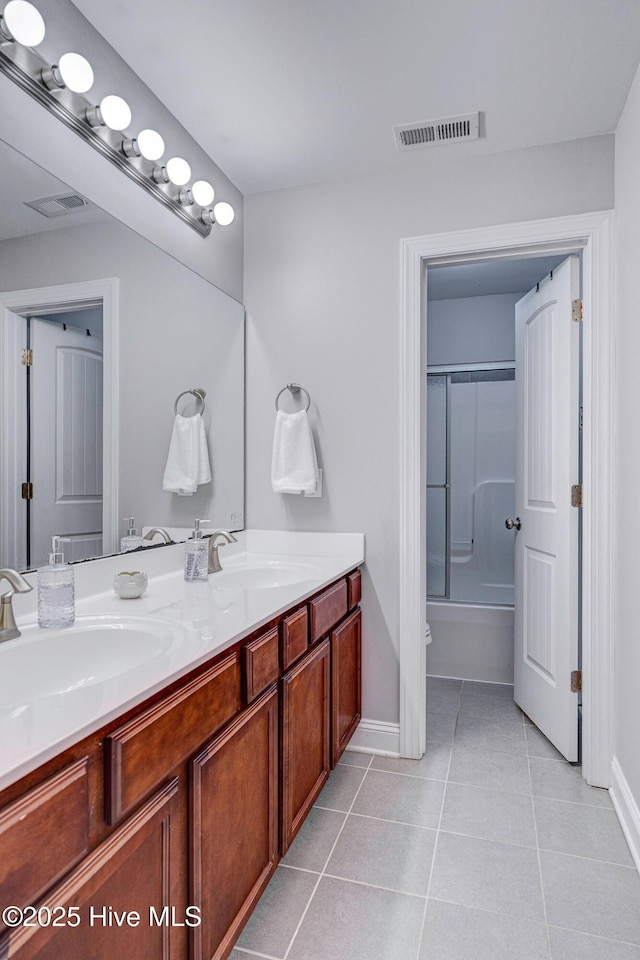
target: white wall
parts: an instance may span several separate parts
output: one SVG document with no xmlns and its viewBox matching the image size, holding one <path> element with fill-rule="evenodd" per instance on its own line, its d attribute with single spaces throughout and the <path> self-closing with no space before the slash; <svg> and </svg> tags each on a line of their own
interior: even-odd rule
<svg viewBox="0 0 640 960">
<path fill-rule="evenodd" d="M 614 753 L 635 803 L 636 812 L 640 806 L 640 750 L 638 746 L 638 732 L 640 728 L 640 632 L 638 599 L 640 516 L 634 507 L 640 470 L 640 378 L 637 373 L 640 354 L 640 325 L 638 321 L 638 293 L 636 285 L 640 260 L 640 70 L 632 87 L 616 132 L 615 151 L 615 173 L 617 236 L 617 255 L 616 404 L 615 503 L 617 507 L 614 544 L 615 558 L 615 684 L 614 695 L 615 729 Z M 640 841 L 640 820 L 635 826 Z"/>
<path fill-rule="evenodd" d="M 201 275 L 238 300 L 242 300 L 243 242 L 242 195 L 221 170 L 69 0 L 39 0 L 37 5 L 45 20 L 48 32 L 38 51 L 51 63 L 67 50 L 74 50 L 86 56 L 93 65 L 96 79 L 90 96 L 98 102 L 106 93 L 116 93 L 124 97 L 132 108 L 131 135 L 148 126 L 161 131 L 167 146 L 166 157 L 177 154 L 186 157 L 191 164 L 194 179 L 205 178 L 215 186 L 217 199 L 230 201 L 236 211 L 236 220 L 228 228 L 215 227 L 208 238 L 203 238 L 122 173 L 4 75 L 0 75 L 0 101 L 2 105 L 2 123 L 0 135 L 5 141 Z"/>
<path fill-rule="evenodd" d="M 471 363 L 515 360 L 515 342 L 514 305 L 526 291 L 517 293 L 428 301 L 427 365 L 439 365 L 459 363 Z"/>
<path fill-rule="evenodd" d="M 445 149 L 425 156 L 424 168 L 411 167 L 403 177 L 389 175 L 326 183 L 245 198 L 245 301 L 248 310 L 247 357 L 247 521 L 250 527 L 360 531 L 366 534 L 367 565 L 364 586 L 364 717 L 396 723 L 399 715 L 398 670 L 399 450 L 401 239 L 436 232 L 606 209 L 613 204 L 613 140 L 607 136 L 449 162 Z M 274 396 L 290 380 L 298 380 L 311 392 L 313 417 L 325 479 L 325 496 L 318 500 L 272 494 L 269 481 Z"/>
</svg>

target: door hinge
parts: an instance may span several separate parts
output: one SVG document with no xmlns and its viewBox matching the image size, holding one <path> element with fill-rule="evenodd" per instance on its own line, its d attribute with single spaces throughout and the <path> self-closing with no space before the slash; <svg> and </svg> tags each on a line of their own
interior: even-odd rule
<svg viewBox="0 0 640 960">
<path fill-rule="evenodd" d="M 573 299 L 572 302 L 572 321 L 580 322 L 583 321 L 583 303 L 582 299 Z"/>
<path fill-rule="evenodd" d="M 30 367 L 33 365 L 33 349 L 23 349 L 21 352 L 21 361 L 23 365 Z"/>
<path fill-rule="evenodd" d="M 571 507 L 583 507 L 583 489 L 582 484 L 576 484 L 571 486 Z"/>
<path fill-rule="evenodd" d="M 570 685 L 572 693 L 578 693 L 582 691 L 582 670 L 575 670 L 571 672 L 571 685 Z"/>
<path fill-rule="evenodd" d="M 22 482 L 22 499 L 27 500 L 33 500 L 33 482 Z"/>
</svg>

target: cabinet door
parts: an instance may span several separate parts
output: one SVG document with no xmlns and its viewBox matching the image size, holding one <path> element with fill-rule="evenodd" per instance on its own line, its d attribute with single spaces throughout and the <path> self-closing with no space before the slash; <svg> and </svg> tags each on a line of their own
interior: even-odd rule
<svg viewBox="0 0 640 960">
<path fill-rule="evenodd" d="M 174 779 L 155 795 L 79 865 L 39 904 L 40 912 L 33 925 L 16 928 L 0 942 L 0 956 L 15 957 L 19 960 L 113 960 L 117 958 L 134 958 L 138 960 L 169 960 L 179 955 L 179 950 L 172 949 L 174 937 L 171 908 L 182 899 L 178 891 L 180 880 L 173 865 L 179 861 L 179 831 L 176 827 L 178 780 Z M 178 915 L 175 920 L 183 923 L 186 917 Z"/>
<path fill-rule="evenodd" d="M 193 930 L 193 960 L 217 960 L 227 956 L 277 865 L 278 809 L 278 689 L 273 687 L 239 716 L 194 759 L 191 765 L 191 842 L 192 850 L 191 903 L 201 906 L 203 924 Z"/>
<path fill-rule="evenodd" d="M 357 608 L 331 633 L 331 750 L 332 768 L 335 766 L 354 732 L 361 718 L 361 611 Z"/>
<path fill-rule="evenodd" d="M 281 739 L 282 745 L 281 771 L 282 781 L 281 808 L 281 854 L 287 850 L 329 775 L 329 694 L 330 690 L 329 663 L 330 648 L 328 638 L 307 655 L 281 679 L 282 731 Z"/>
</svg>

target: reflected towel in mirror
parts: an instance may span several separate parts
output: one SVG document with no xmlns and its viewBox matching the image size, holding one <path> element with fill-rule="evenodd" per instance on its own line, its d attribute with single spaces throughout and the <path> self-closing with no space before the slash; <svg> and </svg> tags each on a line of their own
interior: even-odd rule
<svg viewBox="0 0 640 960">
<path fill-rule="evenodd" d="M 204 424 L 202 416 L 184 417 L 176 414 L 172 432 L 169 451 L 163 479 L 163 490 L 181 495 L 192 495 L 199 485 L 208 483 L 212 480 L 209 456 Z"/>
<path fill-rule="evenodd" d="M 292 493 L 310 493 L 316 490 L 318 476 L 318 467 L 315 446 L 306 410 L 290 413 L 279 410 L 276 415 L 273 448 L 271 479 L 273 492 Z"/>
</svg>

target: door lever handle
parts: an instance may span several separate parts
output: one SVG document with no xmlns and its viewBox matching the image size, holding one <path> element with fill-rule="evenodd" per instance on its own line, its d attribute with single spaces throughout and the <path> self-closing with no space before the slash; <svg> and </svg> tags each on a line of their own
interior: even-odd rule
<svg viewBox="0 0 640 960">
<path fill-rule="evenodd" d="M 518 532 L 521 528 L 521 522 L 519 516 L 514 519 L 509 519 L 511 518 L 505 520 L 505 527 L 509 530 L 516 529 Z"/>
</svg>

